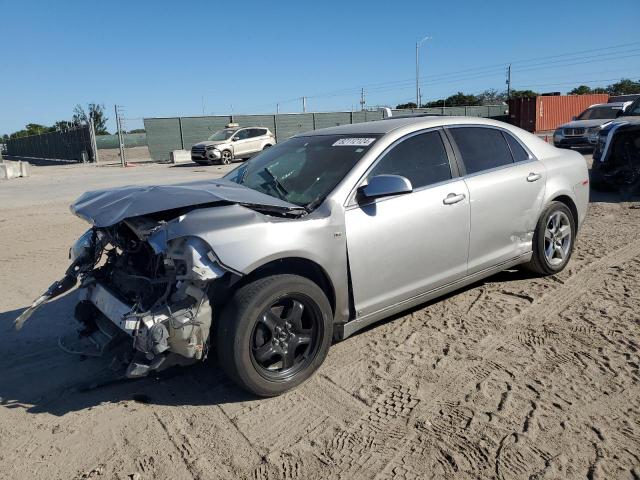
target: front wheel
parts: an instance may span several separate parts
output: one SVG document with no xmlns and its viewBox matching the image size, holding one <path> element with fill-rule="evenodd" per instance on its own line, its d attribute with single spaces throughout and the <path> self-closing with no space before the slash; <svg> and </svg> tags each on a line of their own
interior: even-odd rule
<svg viewBox="0 0 640 480">
<path fill-rule="evenodd" d="M 533 257 L 526 267 L 533 271 L 542 275 L 551 275 L 562 271 L 568 263 L 573 250 L 576 233 L 576 221 L 570 209 L 563 202 L 553 201 L 543 211 L 538 221 L 533 238 Z"/>
<path fill-rule="evenodd" d="M 258 279 L 238 289 L 221 314 L 217 327 L 216 340 L 219 361 L 223 369 L 238 385 L 259 396 L 275 396 L 295 387 L 311 376 L 324 360 L 327 354 L 332 336 L 332 311 L 325 294 L 314 282 L 296 275 L 282 274 Z"/>
<path fill-rule="evenodd" d="M 227 165 L 231 164 L 233 159 L 233 156 L 230 150 L 225 150 L 221 152 L 221 158 L 220 160 L 222 164 Z"/>
</svg>

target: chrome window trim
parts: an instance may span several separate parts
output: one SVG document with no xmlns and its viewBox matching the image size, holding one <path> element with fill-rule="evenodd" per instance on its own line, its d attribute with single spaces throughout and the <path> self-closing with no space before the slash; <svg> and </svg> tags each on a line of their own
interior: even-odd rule
<svg viewBox="0 0 640 480">
<path fill-rule="evenodd" d="M 362 176 L 355 182 L 355 186 L 350 191 L 344 204 L 345 209 L 349 210 L 353 208 L 372 204 L 402 196 L 406 196 L 426 189 L 431 188 L 445 184 L 461 178 L 461 176 L 455 174 L 452 163 L 456 159 L 452 159 L 444 139 L 440 133 L 443 129 L 442 125 L 414 131 L 402 137 L 397 139 L 383 150 L 369 166 Z M 395 146 L 404 141 L 417 135 L 431 132 L 435 132 L 440 134 L 440 139 L 448 159 L 451 176 L 450 179 L 427 185 L 414 189 L 409 193 L 378 198 L 364 204 L 359 204 L 355 199 L 358 189 L 369 174 L 375 167 Z"/>
</svg>

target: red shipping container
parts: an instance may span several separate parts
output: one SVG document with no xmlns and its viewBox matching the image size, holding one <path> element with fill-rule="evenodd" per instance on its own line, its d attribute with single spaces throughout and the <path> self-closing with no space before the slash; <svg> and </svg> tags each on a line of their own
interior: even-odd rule
<svg viewBox="0 0 640 480">
<path fill-rule="evenodd" d="M 549 131 L 554 130 L 560 125 L 569 121 L 591 105 L 599 103 L 606 103 L 609 98 L 608 94 L 591 94 L 587 95 L 555 96 L 541 96 L 526 98 L 518 98 L 509 100 L 509 119 L 512 124 L 531 132 Z"/>
</svg>

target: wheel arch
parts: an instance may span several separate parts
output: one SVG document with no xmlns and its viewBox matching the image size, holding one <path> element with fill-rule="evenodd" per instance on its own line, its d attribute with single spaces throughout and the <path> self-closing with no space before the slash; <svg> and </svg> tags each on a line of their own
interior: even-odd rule
<svg viewBox="0 0 640 480">
<path fill-rule="evenodd" d="M 334 315 L 336 312 L 336 297 L 335 288 L 328 274 L 319 264 L 312 260 L 301 257 L 284 257 L 272 260 L 255 268 L 250 272 L 243 276 L 240 281 L 234 288 L 237 288 L 249 282 L 268 276 L 278 274 L 293 274 L 301 276 L 310 280 L 319 286 L 326 295 Z"/>
<path fill-rule="evenodd" d="M 574 201 L 569 195 L 564 194 L 560 194 L 553 197 L 550 202 L 556 201 L 562 203 L 568 207 L 571 212 L 573 216 L 576 227 L 577 229 L 579 224 L 579 219 L 577 206 Z"/>
</svg>

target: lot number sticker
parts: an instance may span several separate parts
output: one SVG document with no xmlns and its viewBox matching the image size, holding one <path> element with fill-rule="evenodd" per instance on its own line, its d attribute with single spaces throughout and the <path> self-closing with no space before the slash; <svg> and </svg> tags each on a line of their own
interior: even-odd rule
<svg viewBox="0 0 640 480">
<path fill-rule="evenodd" d="M 343 138 L 336 141 L 332 146 L 368 146 L 372 144 L 376 139 L 374 138 Z"/>
</svg>

